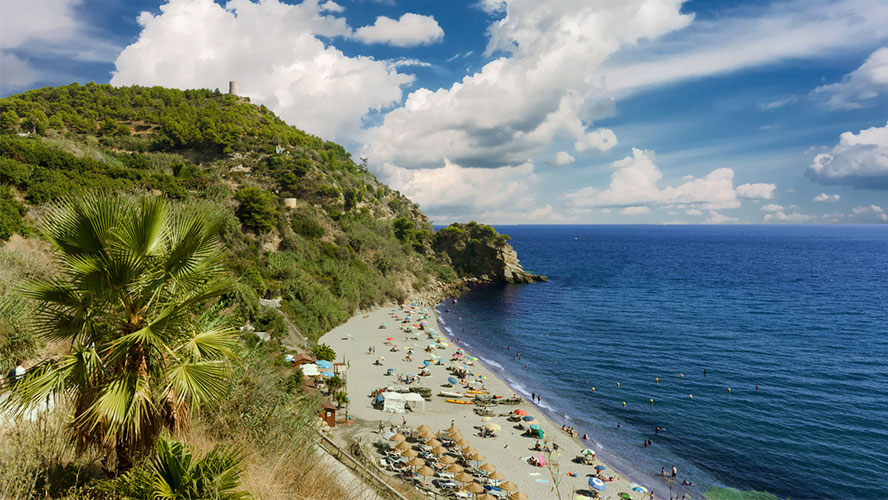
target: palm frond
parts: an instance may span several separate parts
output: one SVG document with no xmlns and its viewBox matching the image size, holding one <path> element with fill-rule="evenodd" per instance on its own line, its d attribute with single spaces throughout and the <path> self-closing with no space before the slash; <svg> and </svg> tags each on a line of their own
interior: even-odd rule
<svg viewBox="0 0 888 500">
<path fill-rule="evenodd" d="M 200 404 L 216 400 L 224 395 L 228 388 L 228 377 L 229 372 L 228 365 L 219 361 L 201 361 L 197 362 L 185 362 L 172 367 L 167 373 L 167 384 L 164 395 L 174 394 L 178 404 L 182 404 L 185 401 L 191 401 Z"/>
<path fill-rule="evenodd" d="M 234 329 L 230 327 L 218 327 L 200 333 L 196 333 L 186 342 L 182 345 L 181 350 L 182 354 L 192 361 L 231 359 L 236 357 L 235 349 L 239 342 Z"/>
</svg>

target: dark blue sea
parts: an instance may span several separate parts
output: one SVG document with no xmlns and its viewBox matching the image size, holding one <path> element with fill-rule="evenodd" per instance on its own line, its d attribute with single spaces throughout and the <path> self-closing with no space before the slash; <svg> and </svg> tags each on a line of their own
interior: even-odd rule
<svg viewBox="0 0 888 500">
<path fill-rule="evenodd" d="M 498 226 L 497 230 L 510 235 L 525 269 L 549 276 L 548 283 L 478 287 L 438 307 L 446 330 L 524 395 L 542 394 L 542 412 L 592 437 L 592 447 L 619 470 L 668 499 L 670 490 L 659 476 L 662 467 L 678 466 L 678 481 L 691 480 L 693 487 L 675 485 L 675 494 L 714 498 L 769 497 L 764 491 L 782 498 L 820 498 L 888 499 L 888 225 L 853 226 Z"/>
</svg>

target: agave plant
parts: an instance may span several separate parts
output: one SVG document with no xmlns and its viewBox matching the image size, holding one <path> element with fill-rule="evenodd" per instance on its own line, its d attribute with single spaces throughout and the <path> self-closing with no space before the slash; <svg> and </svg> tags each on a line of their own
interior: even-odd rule
<svg viewBox="0 0 888 500">
<path fill-rule="evenodd" d="M 190 407 L 219 399 L 227 389 L 226 379 L 238 340 L 232 328 L 216 325 L 199 329 L 194 320 L 201 306 L 230 289 L 221 264 L 220 221 L 201 206 L 173 208 L 161 197 L 126 198 L 97 195 L 65 198 L 50 207 L 39 229 L 55 251 L 59 272 L 50 279 L 31 283 L 26 293 L 40 304 L 35 312 L 37 329 L 46 339 L 70 342 L 70 351 L 57 358 L 45 360 L 30 371 L 3 405 L 5 410 L 21 413 L 53 397 L 57 403 L 68 400 L 73 411 L 70 430 L 79 451 L 96 446 L 109 454 L 108 468 L 116 456 L 118 473 L 129 468 L 134 460 L 150 450 L 163 429 L 177 431 L 188 425 Z"/>
<path fill-rule="evenodd" d="M 218 445 L 201 459 L 194 458 L 191 448 L 166 436 L 161 436 L 156 445 L 156 454 L 149 462 L 126 473 L 112 480 L 100 483 L 99 490 L 124 498 L 152 500 L 189 500 L 193 499 L 236 500 L 249 498 L 248 493 L 235 491 L 240 485 L 242 454 L 236 449 Z"/>
</svg>

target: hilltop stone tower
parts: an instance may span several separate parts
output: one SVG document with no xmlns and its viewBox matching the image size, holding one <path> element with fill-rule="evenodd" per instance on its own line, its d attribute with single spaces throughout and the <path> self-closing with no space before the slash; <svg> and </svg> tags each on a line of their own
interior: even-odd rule
<svg viewBox="0 0 888 500">
<path fill-rule="evenodd" d="M 236 81 L 230 81 L 229 84 L 229 89 L 228 94 L 237 96 L 238 94 L 238 85 Z"/>
</svg>

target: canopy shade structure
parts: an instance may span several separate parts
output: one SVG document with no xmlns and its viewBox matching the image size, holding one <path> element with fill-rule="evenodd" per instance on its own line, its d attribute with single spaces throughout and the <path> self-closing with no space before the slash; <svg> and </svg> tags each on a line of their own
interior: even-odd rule
<svg viewBox="0 0 888 500">
<path fill-rule="evenodd" d="M 311 363 L 307 363 L 300 366 L 300 368 L 304 376 L 311 377 L 315 377 L 320 375 L 319 367 L 315 364 Z"/>
</svg>

